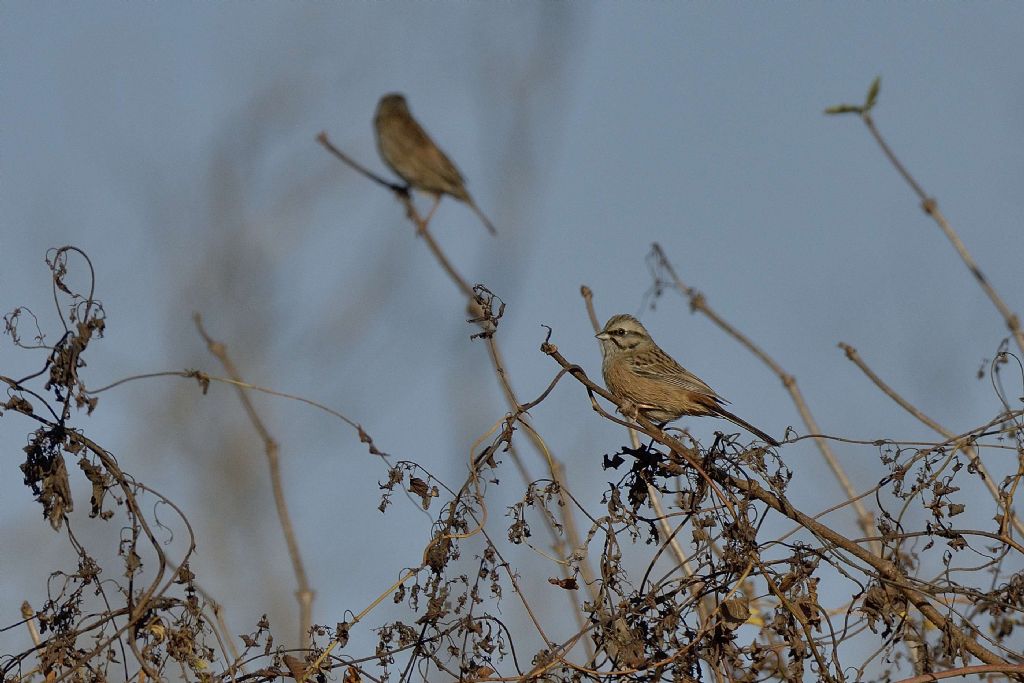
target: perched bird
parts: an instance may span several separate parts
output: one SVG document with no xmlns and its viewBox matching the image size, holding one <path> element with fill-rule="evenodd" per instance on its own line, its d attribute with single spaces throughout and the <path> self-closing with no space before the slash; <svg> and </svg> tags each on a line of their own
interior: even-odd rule
<svg viewBox="0 0 1024 683">
<path fill-rule="evenodd" d="M 397 93 L 383 95 L 377 106 L 374 123 L 379 153 L 387 165 L 411 187 L 435 195 L 435 203 L 426 220 L 432 216 L 443 194 L 448 194 L 469 205 L 492 234 L 497 234 L 494 226 L 477 206 L 465 187 L 465 181 L 458 169 L 412 116 L 404 96 Z"/>
<path fill-rule="evenodd" d="M 722 405 L 729 403 L 723 399 L 703 381 L 685 369 L 658 346 L 641 323 L 633 316 L 621 314 L 611 317 L 597 337 L 600 341 L 603 360 L 602 369 L 604 380 L 611 393 L 636 405 L 640 413 L 653 422 L 663 424 L 683 416 L 717 416 L 726 419 L 743 428 L 773 446 L 778 446 L 779 442 L 725 409 Z"/>
</svg>

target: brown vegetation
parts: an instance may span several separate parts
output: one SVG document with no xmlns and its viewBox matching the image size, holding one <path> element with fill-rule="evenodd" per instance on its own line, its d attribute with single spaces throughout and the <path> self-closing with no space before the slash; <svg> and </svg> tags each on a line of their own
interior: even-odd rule
<svg viewBox="0 0 1024 683">
<path fill-rule="evenodd" d="M 364 170 L 321 134 L 323 147 L 401 200 L 418 236 L 463 295 L 475 339 L 486 346 L 509 411 L 474 447 L 464 483 L 449 485 L 416 462 L 385 454 L 357 422 L 321 404 L 247 383 L 225 343 L 218 342 L 196 317 L 196 329 L 223 373 L 190 369 L 147 376 L 187 377 L 204 394 L 214 382 L 234 386 L 265 448 L 278 520 L 293 567 L 302 637 L 284 643 L 265 618 L 240 637 L 227 632 L 218 606 L 189 567 L 195 544 L 186 511 L 145 484 L 145 472 L 124 472 L 115 455 L 88 436 L 88 415 L 101 408 L 97 396 L 137 377 L 92 389 L 78 375 L 93 344 L 103 335 L 105 315 L 86 254 L 66 246 L 47 255 L 61 335 L 51 344 L 25 308 L 5 316 L 5 333 L 19 348 L 46 354 L 40 371 L 24 378 L 1 377 L 0 417 L 30 426 L 21 471 L 54 531 L 63 535 L 78 557 L 77 568 L 49 573 L 46 604 L 23 606 L 22 621 L 2 627 L 24 630 L 26 646 L 0 658 L 3 683 L 167 679 L 214 681 L 307 680 L 618 681 L 929 681 L 975 673 L 1024 680 L 1024 528 L 1014 505 L 1024 471 L 1024 411 L 1021 407 L 1023 336 L 1020 325 L 939 210 L 889 150 L 871 119 L 877 83 L 864 104 L 831 109 L 860 116 L 989 296 L 1011 333 L 986 369 L 1003 409 L 982 424 L 957 434 L 928 417 L 873 372 L 852 346 L 841 344 L 848 358 L 891 400 L 937 433 L 935 442 L 859 441 L 823 434 L 793 376 L 682 280 L 661 246 L 651 248 L 652 298 L 678 294 L 771 368 L 789 392 L 803 427 L 789 429 L 780 448 L 747 447 L 734 435 L 719 435 L 710 446 L 633 414 L 557 347 L 557 329 L 537 341 L 551 365 L 551 384 L 533 399 L 515 393 L 499 344 L 504 302 L 483 285 L 471 285 L 441 249 L 407 191 Z M 276 442 L 252 401 L 252 391 L 301 401 L 342 421 L 381 465 L 381 512 L 403 491 L 434 518 L 431 538 L 408 539 L 422 546 L 422 562 L 414 568 L 381 568 L 399 580 L 329 626 L 311 622 L 314 597 L 281 482 Z M 553 391 L 572 392 L 625 431 L 602 463 L 618 480 L 607 492 L 576 490 L 532 421 Z M 787 445 L 813 440 L 847 497 L 827 510 L 806 511 L 793 486 L 808 486 L 787 460 Z M 547 583 L 563 594 L 577 626 L 572 633 L 552 627 L 546 618 L 557 607 L 532 597 L 508 551 L 526 543 L 551 560 Z M 841 442 L 878 470 L 878 485 L 858 492 L 831 447 Z M 118 568 L 80 541 L 76 530 L 89 522 L 116 539 Z M 487 507 L 489 489 L 518 486 L 522 497 L 504 516 Z M 91 483 L 88 522 L 74 513 L 71 479 L 81 477 Z M 408 616 L 398 621 L 371 621 L 385 599 L 406 607 Z M 370 652 L 347 647 L 354 629 L 374 630 L 378 645 Z M 535 449 L 548 469 L 542 477 L 532 475 L 520 454 Z M 594 290 L 584 286 L 581 294 L 595 331 L 599 329 Z M 83 292 L 68 284 L 73 268 L 89 273 Z M 843 532 L 843 516 L 857 520 L 860 538 Z M 782 520 L 793 528 L 773 536 L 763 531 Z M 157 528 L 186 532 L 170 545 Z"/>
</svg>

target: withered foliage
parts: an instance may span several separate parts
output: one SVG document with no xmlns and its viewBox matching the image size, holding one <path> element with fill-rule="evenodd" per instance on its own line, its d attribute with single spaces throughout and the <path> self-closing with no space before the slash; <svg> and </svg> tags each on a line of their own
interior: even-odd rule
<svg viewBox="0 0 1024 683">
<path fill-rule="evenodd" d="M 1024 465 L 1000 481 L 998 501 L 972 499 L 982 472 L 964 448 L 1004 453 L 1024 463 L 1020 409 L 999 389 L 1007 409 L 993 420 L 950 441 L 926 446 L 883 441 L 859 447 L 875 449 L 880 482 L 870 493 L 877 506 L 876 537 L 855 539 L 842 521 L 835 526 L 798 510 L 791 489 L 800 480 L 782 459 L 787 447 L 769 450 L 722 434 L 708 447 L 641 423 L 641 439 L 593 458 L 611 478 L 606 490 L 581 496 L 554 478 L 526 481 L 521 499 L 507 509 L 503 522 L 488 518 L 486 490 L 502 484 L 496 477 L 520 439 L 515 412 L 481 449 L 469 479 L 456 491 L 415 462 L 383 459 L 381 512 L 387 511 L 397 490 L 436 517 L 419 567 L 411 567 L 388 595 L 410 618 L 373 625 L 362 614 L 330 626 L 310 625 L 311 648 L 303 653 L 274 640 L 266 618 L 241 637 L 225 632 L 216 604 L 202 596 L 188 563 L 194 546 L 186 517 L 178 513 L 189 538 L 172 559 L 154 534 L 144 500 L 173 504 L 120 468 L 116 457 L 86 435 L 81 423 L 99 404 L 79 377 L 91 344 L 102 337 L 104 310 L 93 294 L 79 294 L 66 284 L 69 257 L 86 255 L 65 247 L 48 258 L 65 330 L 51 347 L 38 329 L 32 346 L 21 344 L 17 323 L 30 314 L 23 308 L 6 317 L 7 334 L 17 344 L 46 354 L 43 368 L 27 378 L 1 377 L 7 388 L 3 417 L 21 416 L 32 424 L 20 469 L 50 527 L 65 536 L 78 555 L 77 566 L 51 572 L 46 603 L 25 610 L 23 625 L 39 641 L 0 660 L 4 681 L 98 681 L 135 679 L 262 680 L 277 678 L 367 680 L 719 681 L 880 680 L 983 663 L 1010 672 L 1024 663 L 1024 576 L 1013 503 Z M 92 487 L 88 515 L 117 535 L 119 568 L 103 566 L 77 539 L 70 477 L 80 477 Z M 507 557 L 525 546 L 556 562 L 543 578 L 555 594 L 536 599 L 525 586 L 542 577 L 523 577 Z M 564 367 L 555 384 L 570 376 L 594 395 L 604 391 L 546 340 L 542 350 Z M 496 329 L 500 313 L 487 289 L 471 323 Z M 374 652 L 348 652 L 350 630 L 374 629 Z M 1005 346 L 989 372 L 1000 388 L 1007 368 L 1020 368 Z M 567 633 L 565 619 L 552 619 L 552 600 L 566 598 L 578 621 Z M 988 529 L 959 524 L 965 518 L 977 524 L 985 507 L 995 512 Z M 570 514 L 589 523 L 573 536 L 566 528 Z M 778 534 L 781 519 L 795 523 L 793 533 Z"/>
<path fill-rule="evenodd" d="M 84 253 L 73 247 L 62 247 L 47 254 L 57 312 L 63 327 L 58 340 L 51 346 L 37 326 L 33 346 L 22 345 L 17 323 L 32 312 L 20 308 L 5 317 L 5 332 L 18 346 L 46 353 L 42 369 L 25 378 L 0 377 L 7 391 L 0 416 L 20 415 L 36 426 L 28 435 L 20 470 L 53 530 L 64 533 L 78 557 L 77 566 L 50 572 L 47 582 L 48 600 L 33 608 L 26 603 L 22 610 L 23 622 L 35 645 L 0 659 L 3 680 L 77 680 L 102 681 L 146 674 L 153 679 L 171 676 L 204 677 L 215 664 L 218 650 L 209 605 L 199 596 L 188 561 L 194 546 L 191 537 L 173 567 L 143 510 L 142 498 L 162 502 L 177 513 L 177 507 L 121 469 L 115 456 L 86 435 L 74 418 L 79 410 L 91 415 L 98 403 L 79 377 L 90 345 L 103 337 L 105 314 L 102 304 L 94 297 L 92 267 Z M 116 540 L 119 568 L 103 566 L 77 538 L 71 514 L 75 509 L 69 478 L 76 472 L 92 485 L 88 517 L 102 520 Z M 89 266 L 86 294 L 69 285 L 69 261 L 76 257 Z M 183 528 L 191 533 L 183 514 Z"/>
<path fill-rule="evenodd" d="M 429 534 L 402 539 L 423 551 L 418 566 L 379 568 L 396 582 L 380 596 L 365 596 L 366 610 L 336 615 L 332 624 L 304 624 L 311 643 L 305 649 L 274 636 L 265 617 L 240 636 L 225 629 L 218 604 L 204 594 L 189 564 L 195 545 L 185 512 L 143 482 L 145 473 L 122 471 L 116 456 L 87 435 L 88 415 L 103 407 L 79 376 L 93 345 L 103 336 L 105 312 L 92 287 L 91 262 L 73 246 L 57 249 L 47 258 L 62 330 L 52 345 L 27 308 L 5 315 L 5 335 L 26 353 L 42 353 L 40 370 L 22 379 L 4 376 L 0 418 L 24 420 L 29 429 L 20 470 L 42 513 L 42 527 L 62 535 L 78 557 L 74 567 L 47 569 L 45 604 L 23 607 L 22 620 L 1 627 L 24 630 L 25 647 L 0 656 L 2 683 L 129 680 L 262 681 L 601 681 L 700 682 L 926 680 L 959 672 L 1024 680 L 1024 530 L 1015 502 L 1024 472 L 1024 368 L 1005 343 L 986 370 L 1001 408 L 988 422 L 935 443 L 833 439 L 878 484 L 826 510 L 805 510 L 817 485 L 789 457 L 806 438 L 791 429 L 783 446 L 771 450 L 727 433 L 704 445 L 678 429 L 662 430 L 629 410 L 559 351 L 550 327 L 536 358 L 552 367 L 551 384 L 532 402 L 517 400 L 497 345 L 505 303 L 484 286 L 470 287 L 440 251 L 407 191 L 368 174 L 396 196 L 443 268 L 465 296 L 474 343 L 485 345 L 510 406 L 503 420 L 476 442 L 466 481 L 452 486 L 417 462 L 381 452 L 365 429 L 339 414 L 379 463 L 380 514 L 410 504 L 433 520 Z M 597 452 L 573 454 L 601 468 L 608 485 L 600 491 L 575 488 L 532 420 L 555 390 L 592 403 L 596 416 L 633 429 Z M 116 565 L 99 559 L 75 533 L 85 524 L 101 527 L 117 548 Z M 75 477 L 91 491 L 88 514 L 72 498 Z M 87 288 L 70 286 L 71 263 L 88 265 Z M 203 393 L 218 378 L 211 372 L 184 370 Z M 681 288 L 655 273 L 654 298 Z M 874 520 L 863 530 L 853 504 L 870 506 Z M 401 618 L 376 618 L 375 607 L 389 601 Z M 488 501 L 511 490 L 515 502 L 498 511 Z M 521 453 L 537 454 L 545 474 L 534 475 Z M 157 505 L 178 515 L 177 521 L 154 518 Z M 690 305 L 706 311 L 707 301 L 694 292 Z M 323 146 L 349 162 L 322 134 Z M 19 329 L 31 318 L 31 336 Z"/>
</svg>

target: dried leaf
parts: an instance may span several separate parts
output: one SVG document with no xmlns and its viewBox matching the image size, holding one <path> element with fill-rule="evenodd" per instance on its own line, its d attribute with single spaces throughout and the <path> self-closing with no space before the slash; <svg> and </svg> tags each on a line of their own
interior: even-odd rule
<svg viewBox="0 0 1024 683">
<path fill-rule="evenodd" d="M 723 618 L 723 625 L 730 630 L 738 628 L 745 623 L 750 617 L 750 611 L 748 602 L 745 598 L 737 597 L 725 601 L 721 603 L 721 614 Z"/>
<path fill-rule="evenodd" d="M 567 590 L 578 590 L 578 583 L 574 577 L 560 579 L 554 578 L 548 578 L 548 582 L 551 584 Z"/>
</svg>

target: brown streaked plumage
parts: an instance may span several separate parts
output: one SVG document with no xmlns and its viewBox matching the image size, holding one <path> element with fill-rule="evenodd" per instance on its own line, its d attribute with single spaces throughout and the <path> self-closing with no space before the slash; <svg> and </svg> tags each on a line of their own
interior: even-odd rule
<svg viewBox="0 0 1024 683">
<path fill-rule="evenodd" d="M 716 416 L 729 420 L 775 447 L 780 442 L 723 408 L 726 401 L 700 379 L 688 371 L 658 347 L 642 324 L 633 316 L 621 314 L 611 317 L 597 337 L 600 341 L 603 360 L 602 369 L 605 382 L 611 393 L 634 404 L 645 417 L 655 423 L 665 423 L 683 416 Z"/>
<path fill-rule="evenodd" d="M 435 195 L 435 204 L 428 217 L 433 214 L 442 195 L 447 194 L 467 204 L 477 215 L 491 233 L 496 235 L 496 230 L 489 220 L 477 206 L 465 187 L 465 181 L 458 169 L 413 117 L 404 96 L 397 93 L 383 95 L 377 106 L 374 123 L 379 153 L 388 166 L 411 187 Z"/>
</svg>

